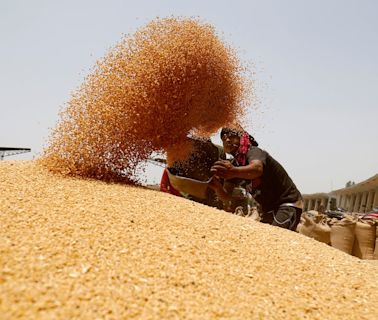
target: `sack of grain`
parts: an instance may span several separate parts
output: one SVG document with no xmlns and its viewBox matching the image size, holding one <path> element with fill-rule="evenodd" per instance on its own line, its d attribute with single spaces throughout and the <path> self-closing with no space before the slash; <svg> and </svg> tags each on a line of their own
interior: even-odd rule
<svg viewBox="0 0 378 320">
<path fill-rule="evenodd" d="M 331 226 L 331 235 L 330 233 L 331 246 L 347 253 L 352 254 L 355 235 L 354 233 L 356 225 L 356 221 L 351 217 L 347 217 L 335 222 Z"/>
<path fill-rule="evenodd" d="M 361 219 L 356 223 L 355 232 L 355 239 L 352 254 L 357 257 L 361 259 L 365 259 L 372 260 L 374 255 L 374 250 L 376 238 L 376 226 L 374 221 L 370 220 L 365 220 Z"/>
<path fill-rule="evenodd" d="M 374 260 L 378 260 L 378 220 L 375 220 L 376 224 L 376 233 L 375 246 L 373 258 Z"/>
<path fill-rule="evenodd" d="M 327 224 L 327 220 L 326 216 L 322 215 L 313 216 L 306 212 L 301 215 L 301 221 L 297 228 L 297 231 L 302 234 L 324 243 L 330 244 L 330 235 L 331 229 L 329 225 Z"/>
<path fill-rule="evenodd" d="M 314 217 L 319 215 L 319 212 L 315 210 L 310 210 L 306 212 L 309 214 L 307 215 L 313 216 L 314 216 Z"/>
<path fill-rule="evenodd" d="M 247 217 L 252 219 L 253 220 L 258 222 L 261 221 L 261 217 L 256 207 L 251 207 L 250 209 L 249 207 L 249 212 L 247 216 Z"/>
</svg>

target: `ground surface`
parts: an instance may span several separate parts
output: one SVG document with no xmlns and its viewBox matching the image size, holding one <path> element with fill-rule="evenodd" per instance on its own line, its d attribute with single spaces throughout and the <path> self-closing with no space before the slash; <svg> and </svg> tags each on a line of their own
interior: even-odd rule
<svg viewBox="0 0 378 320">
<path fill-rule="evenodd" d="M 54 176 L 34 162 L 4 161 L 0 163 L 0 319 L 189 319 L 378 319 L 378 281 L 378 267 L 296 233 L 265 225 L 163 193 L 134 187 Z"/>
</svg>

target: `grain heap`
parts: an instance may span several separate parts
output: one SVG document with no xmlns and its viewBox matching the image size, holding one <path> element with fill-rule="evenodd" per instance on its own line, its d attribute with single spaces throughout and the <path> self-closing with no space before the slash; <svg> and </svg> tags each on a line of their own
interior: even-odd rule
<svg viewBox="0 0 378 320">
<path fill-rule="evenodd" d="M 213 319 L 377 319 L 378 284 L 377 267 L 303 235 L 259 223 L 167 194 L 119 184 L 111 184 L 100 181 L 61 177 L 32 162 L 19 162 L 1 161 L 0 166 L 0 319 Z"/>
<path fill-rule="evenodd" d="M 378 248 L 376 244 L 376 229 L 378 224 L 378 220 L 366 218 L 361 219 L 358 213 L 346 213 L 341 220 L 330 218 L 326 215 L 313 210 L 302 213 L 301 222 L 298 224 L 297 231 L 302 234 L 327 244 L 344 252 L 362 259 L 378 260 L 378 255 L 373 253 L 378 252 Z"/>
<path fill-rule="evenodd" d="M 136 167 L 154 151 L 160 151 L 180 144 L 189 132 L 196 132 L 203 136 L 208 136 L 224 125 L 235 122 L 242 118 L 251 93 L 240 64 L 233 50 L 222 42 L 211 25 L 202 23 L 195 19 L 185 19 L 168 18 L 154 20 L 131 36 L 126 36 L 96 65 L 77 92 L 73 96 L 62 113 L 57 127 L 53 132 L 41 162 L 53 171 L 65 174 L 109 180 L 129 180 L 133 177 Z"/>
</svg>

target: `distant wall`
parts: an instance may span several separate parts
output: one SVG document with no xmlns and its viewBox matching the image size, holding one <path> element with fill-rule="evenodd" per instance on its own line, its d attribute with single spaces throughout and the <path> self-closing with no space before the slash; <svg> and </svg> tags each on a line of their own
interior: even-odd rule
<svg viewBox="0 0 378 320">
<path fill-rule="evenodd" d="M 318 210 L 322 204 L 326 209 L 330 209 L 332 202 L 338 207 L 340 207 L 350 212 L 362 212 L 360 213 L 369 212 L 374 207 L 378 207 L 378 173 L 376 175 L 366 180 L 347 188 L 344 188 L 332 191 L 329 193 L 325 193 L 307 194 L 303 195 L 304 201 L 304 211 L 313 210 Z"/>
</svg>

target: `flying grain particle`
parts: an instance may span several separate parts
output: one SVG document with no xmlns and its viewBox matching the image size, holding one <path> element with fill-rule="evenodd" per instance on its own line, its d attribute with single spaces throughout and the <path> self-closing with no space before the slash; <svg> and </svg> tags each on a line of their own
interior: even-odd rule
<svg viewBox="0 0 378 320">
<path fill-rule="evenodd" d="M 174 147 L 179 151 L 181 143 L 189 133 L 194 132 L 203 136 L 209 136 L 221 127 L 241 120 L 251 97 L 251 88 L 245 76 L 246 69 L 241 65 L 233 49 L 224 43 L 211 25 L 189 18 L 167 18 L 154 20 L 140 29 L 133 35 L 126 36 L 109 51 L 95 66 L 60 114 L 60 120 L 51 134 L 49 142 L 42 155 L 40 162 L 52 171 L 65 175 L 70 175 L 114 181 L 136 182 L 137 167 L 155 151 L 162 152 Z"/>
</svg>

